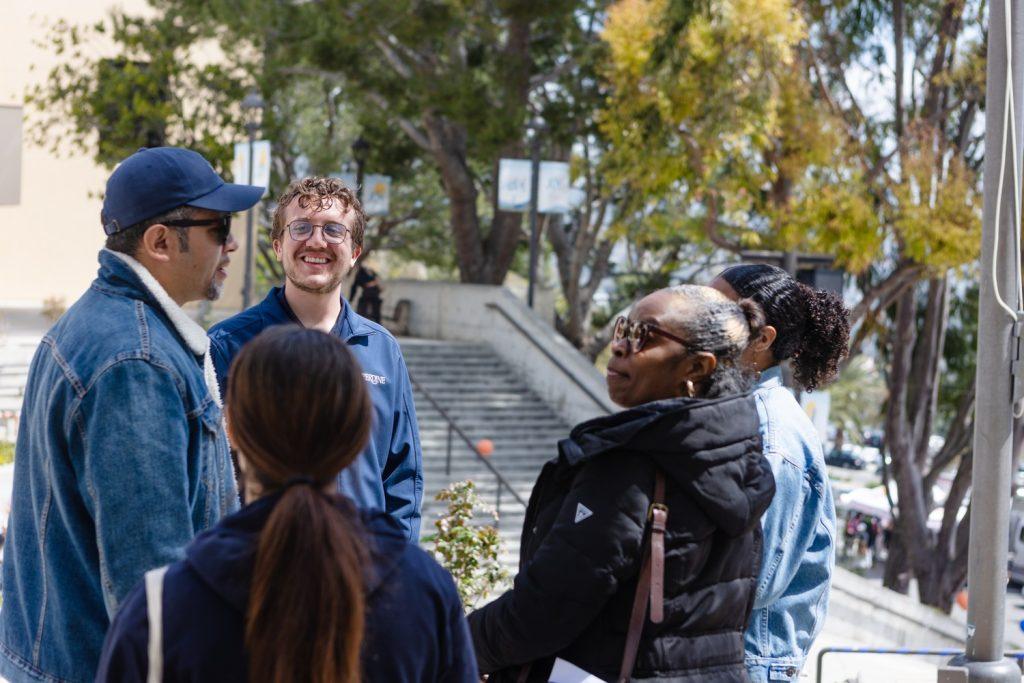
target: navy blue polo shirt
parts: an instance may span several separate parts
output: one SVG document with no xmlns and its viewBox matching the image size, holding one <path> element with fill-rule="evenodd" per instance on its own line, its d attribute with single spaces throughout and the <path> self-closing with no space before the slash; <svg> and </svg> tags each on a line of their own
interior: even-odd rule
<svg viewBox="0 0 1024 683">
<path fill-rule="evenodd" d="M 386 510 L 403 526 L 411 543 L 419 540 L 423 487 L 422 455 L 410 380 L 398 342 L 385 328 L 355 313 L 342 296 L 342 310 L 331 333 L 344 340 L 361 365 L 373 404 L 374 423 L 367 446 L 354 462 L 339 474 L 339 491 L 350 498 L 360 507 Z M 262 302 L 210 328 L 211 354 L 224 402 L 230 402 L 230 389 L 226 385 L 230 364 L 243 345 L 269 327 L 282 324 L 302 324 L 286 302 L 283 287 L 274 287 Z"/>
</svg>

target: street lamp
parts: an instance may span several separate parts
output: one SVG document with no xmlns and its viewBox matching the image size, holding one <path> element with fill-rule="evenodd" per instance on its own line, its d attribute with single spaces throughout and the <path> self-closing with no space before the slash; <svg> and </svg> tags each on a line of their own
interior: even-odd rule
<svg viewBox="0 0 1024 683">
<path fill-rule="evenodd" d="M 369 153 L 370 145 L 361 135 L 351 145 L 352 154 L 356 164 L 356 188 L 357 196 L 361 204 L 363 199 L 364 169 L 364 165 Z"/>
<path fill-rule="evenodd" d="M 538 204 L 539 184 L 540 154 L 541 132 L 546 129 L 546 125 L 542 117 L 536 116 L 527 124 L 527 129 L 532 132 L 531 141 L 531 182 L 529 220 L 530 228 L 530 244 L 527 300 L 528 306 L 532 309 L 534 305 L 534 292 L 536 279 L 539 250 Z"/>
<path fill-rule="evenodd" d="M 254 152 L 254 144 L 257 134 L 261 127 L 262 112 L 266 104 L 257 90 L 253 89 L 248 92 L 241 102 L 241 106 L 245 120 L 244 127 L 248 135 L 248 176 L 247 183 L 252 186 L 255 161 Z M 246 241 L 244 278 L 242 296 L 242 304 L 243 310 L 250 306 L 252 283 L 254 231 L 254 215 L 255 207 L 249 209 L 246 221 Z"/>
</svg>

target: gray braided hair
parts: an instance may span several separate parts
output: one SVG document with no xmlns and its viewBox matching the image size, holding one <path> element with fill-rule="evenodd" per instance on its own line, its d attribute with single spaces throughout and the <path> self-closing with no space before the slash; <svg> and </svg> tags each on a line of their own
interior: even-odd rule
<svg viewBox="0 0 1024 683">
<path fill-rule="evenodd" d="M 686 300 L 688 314 L 679 324 L 689 347 L 692 351 L 713 353 L 717 361 L 715 369 L 706 381 L 703 394 L 707 399 L 741 393 L 750 389 L 752 377 L 744 371 L 739 362 L 740 356 L 749 343 L 757 337 L 765 323 L 763 311 L 756 303 L 749 299 L 742 299 L 736 302 L 710 287 L 695 285 L 677 285 L 662 290 Z"/>
</svg>

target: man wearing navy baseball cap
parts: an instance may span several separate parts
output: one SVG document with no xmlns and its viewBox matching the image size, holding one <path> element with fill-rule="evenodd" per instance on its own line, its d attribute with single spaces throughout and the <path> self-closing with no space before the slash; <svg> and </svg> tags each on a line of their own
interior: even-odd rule
<svg viewBox="0 0 1024 683">
<path fill-rule="evenodd" d="M 99 256 L 100 270 L 93 284 L 44 337 L 30 368 L 16 448 L 14 488 L 3 567 L 3 608 L 0 612 L 0 675 L 13 682 L 46 680 L 92 681 L 106 630 L 121 600 L 146 571 L 180 559 L 189 540 L 239 505 L 221 414 L 221 404 L 205 331 L 182 311 L 184 303 L 219 297 L 230 256 L 238 247 L 230 232 L 231 213 L 251 208 L 260 198 L 264 188 L 226 184 L 200 154 L 184 148 L 141 149 L 116 167 L 107 183 L 101 218 L 107 241 Z"/>
</svg>

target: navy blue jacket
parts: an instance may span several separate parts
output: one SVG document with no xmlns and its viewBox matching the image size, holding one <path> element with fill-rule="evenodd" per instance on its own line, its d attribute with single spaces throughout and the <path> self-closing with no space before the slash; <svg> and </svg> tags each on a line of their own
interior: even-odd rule
<svg viewBox="0 0 1024 683">
<path fill-rule="evenodd" d="M 332 332 L 347 343 L 362 367 L 374 407 L 374 424 L 368 444 L 357 460 L 339 475 L 339 490 L 361 507 L 387 510 L 405 529 L 407 539 L 415 543 L 419 537 L 423 488 L 422 455 L 410 380 L 398 343 L 386 329 L 356 314 L 343 298 L 342 310 Z M 272 289 L 262 302 L 212 327 L 210 331 L 211 353 L 222 395 L 230 402 L 229 389 L 226 385 L 230 364 L 242 346 L 268 327 L 283 324 L 301 324 L 286 302 L 282 287 Z"/>
<path fill-rule="evenodd" d="M 456 683 L 478 681 L 477 668 L 463 611 L 452 578 L 418 546 L 406 543 L 401 527 L 384 511 L 361 511 L 371 559 L 367 574 L 367 614 L 362 658 L 363 680 L 390 683 L 442 681 Z M 163 681 L 216 681 L 220 683 L 247 682 L 247 660 L 244 645 L 244 621 L 258 536 L 279 496 L 260 499 L 197 537 L 186 551 L 186 559 L 172 564 L 164 577 L 163 600 Z M 108 631 L 96 680 L 145 683 L 148 674 L 148 618 L 144 584 L 140 583 L 129 595 Z"/>
</svg>

